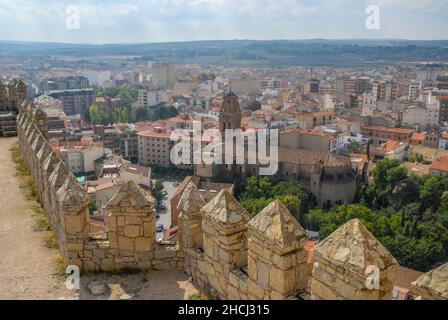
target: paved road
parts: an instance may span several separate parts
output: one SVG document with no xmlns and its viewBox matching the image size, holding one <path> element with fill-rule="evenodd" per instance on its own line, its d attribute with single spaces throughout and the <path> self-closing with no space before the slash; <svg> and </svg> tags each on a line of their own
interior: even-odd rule
<svg viewBox="0 0 448 320">
<path fill-rule="evenodd" d="M 171 197 L 176 193 L 177 187 L 173 186 L 177 183 L 181 183 L 179 181 L 173 180 L 165 180 L 164 183 L 165 190 L 167 193 L 167 198 L 163 201 L 163 205 L 165 205 L 166 209 L 167 210 L 159 210 L 158 213 L 160 215 L 160 219 L 157 222 L 157 224 L 161 224 L 163 225 L 165 229 L 169 229 L 171 225 L 171 210 L 170 201 Z M 157 234 L 157 239 L 161 239 L 163 236 L 162 232 Z"/>
</svg>

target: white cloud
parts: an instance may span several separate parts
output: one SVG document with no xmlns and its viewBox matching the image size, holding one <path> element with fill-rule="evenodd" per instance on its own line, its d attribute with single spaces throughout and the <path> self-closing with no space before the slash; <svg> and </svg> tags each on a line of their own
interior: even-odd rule
<svg viewBox="0 0 448 320">
<path fill-rule="evenodd" d="M 84 42 L 94 41 L 103 36 L 104 42 L 172 40 L 239 38 L 274 39 L 283 38 L 340 38 L 363 37 L 448 38 L 447 29 L 448 1 L 443 0 L 278 0 L 0 0 L 0 39 L 29 37 L 30 39 L 66 41 L 66 37 L 78 37 Z M 65 8 L 69 5 L 79 5 L 81 13 L 81 29 L 77 32 L 67 33 L 64 29 Z M 374 33 L 368 32 L 364 26 L 366 17 L 365 8 L 371 4 L 378 4 L 381 10 L 381 30 Z"/>
</svg>

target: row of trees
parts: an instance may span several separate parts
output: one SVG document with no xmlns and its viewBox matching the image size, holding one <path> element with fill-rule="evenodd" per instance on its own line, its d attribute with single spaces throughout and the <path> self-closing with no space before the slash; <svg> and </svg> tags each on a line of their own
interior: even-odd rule
<svg viewBox="0 0 448 320">
<path fill-rule="evenodd" d="M 130 114 L 132 114 L 130 108 L 126 108 L 124 107 L 111 110 L 107 110 L 95 104 L 90 106 L 88 110 L 87 121 L 93 124 L 101 124 L 106 125 L 116 123 L 120 123 L 133 122 L 130 118 Z"/>
<path fill-rule="evenodd" d="M 135 100 L 136 102 L 138 95 L 138 90 L 136 87 L 130 86 L 120 86 L 122 87 L 117 87 L 101 88 L 103 89 L 96 88 L 95 91 L 95 96 L 102 97 L 120 98 L 121 102 L 124 107 L 130 107 Z"/>
<path fill-rule="evenodd" d="M 87 121 L 93 124 L 101 124 L 106 125 L 116 123 L 134 123 L 140 121 L 154 121 L 177 116 L 179 114 L 177 109 L 173 106 L 160 106 L 153 111 L 149 111 L 145 108 L 132 109 L 131 107 L 122 107 L 111 110 L 99 107 L 98 105 L 94 104 L 89 107 L 86 117 Z"/>
<path fill-rule="evenodd" d="M 448 82 L 448 75 L 440 75 L 437 77 L 437 81 L 444 82 Z"/>
<path fill-rule="evenodd" d="M 137 100 L 138 94 L 138 88 L 131 86 L 123 86 L 121 87 L 113 87 L 100 89 L 98 88 L 95 89 L 95 95 L 121 99 L 121 107 L 112 110 L 102 108 L 95 104 L 89 107 L 87 114 L 85 116 L 87 121 L 93 124 L 101 124 L 106 125 L 116 123 L 134 123 L 140 121 L 153 121 L 178 116 L 178 110 L 173 106 L 159 106 L 154 110 L 150 110 L 147 108 L 131 108 L 132 104 Z"/>
</svg>

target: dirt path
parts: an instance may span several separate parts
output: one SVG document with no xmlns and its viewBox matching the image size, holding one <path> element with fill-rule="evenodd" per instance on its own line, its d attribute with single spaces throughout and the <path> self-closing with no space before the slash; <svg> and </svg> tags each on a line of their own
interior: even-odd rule
<svg viewBox="0 0 448 320">
<path fill-rule="evenodd" d="M 33 202 L 28 200 L 19 186 L 19 182 L 15 175 L 15 165 L 11 159 L 9 149 L 18 140 L 15 138 L 0 138 L 0 299 L 134 299 L 186 299 L 193 294 L 198 292 L 182 271 L 151 272 L 146 274 L 129 275 L 123 276 L 92 275 L 81 278 L 81 290 L 75 292 L 65 288 L 65 280 L 55 275 L 56 265 L 56 260 L 59 255 L 58 250 L 48 249 L 43 245 L 43 239 L 46 233 L 33 231 L 35 221 L 32 210 Z M 104 284 L 106 289 L 103 294 L 96 296 L 87 288 L 92 281 Z"/>
<path fill-rule="evenodd" d="M 18 180 L 15 176 L 15 165 L 12 161 L 9 150 L 16 140 L 15 138 L 0 138 L 0 289 L 0 299 L 57 299 L 62 296 L 68 296 L 74 293 L 67 290 L 62 279 L 54 275 L 58 251 L 47 249 L 43 244 L 43 239 L 45 232 L 33 232 L 34 221 L 32 207 L 33 202 L 27 200 L 23 192 L 20 188 Z"/>
</svg>

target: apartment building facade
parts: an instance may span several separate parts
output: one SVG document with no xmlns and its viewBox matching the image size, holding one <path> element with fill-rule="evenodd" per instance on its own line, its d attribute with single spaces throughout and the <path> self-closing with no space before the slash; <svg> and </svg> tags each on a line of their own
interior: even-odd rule
<svg viewBox="0 0 448 320">
<path fill-rule="evenodd" d="M 415 130 L 406 128 L 387 128 L 383 126 L 362 126 L 361 129 L 361 134 L 365 137 L 372 140 L 374 144 L 381 144 L 385 143 L 389 140 L 391 140 L 408 143 L 411 139 L 412 135 Z"/>
</svg>

